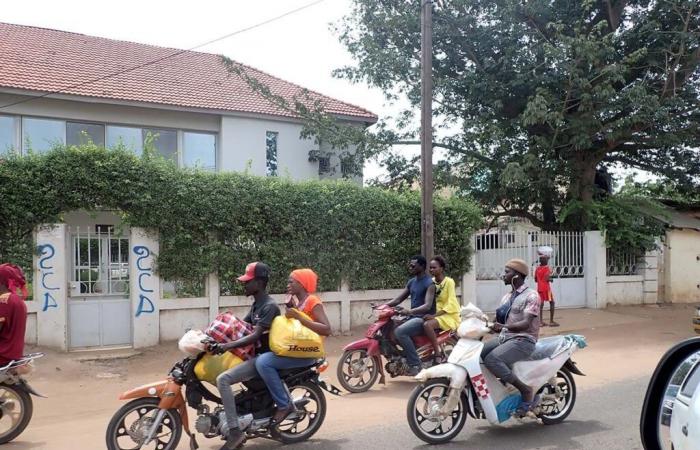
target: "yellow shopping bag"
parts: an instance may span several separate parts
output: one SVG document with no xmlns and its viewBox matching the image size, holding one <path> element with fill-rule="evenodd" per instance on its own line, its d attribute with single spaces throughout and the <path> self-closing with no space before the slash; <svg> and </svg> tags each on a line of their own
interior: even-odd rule
<svg viewBox="0 0 700 450">
<path fill-rule="evenodd" d="M 195 366 L 194 372 L 197 378 L 201 381 L 206 381 L 213 384 L 216 384 L 216 379 L 218 375 L 231 368 L 243 362 L 243 360 L 231 352 L 226 352 L 220 355 L 213 355 L 208 353 L 199 360 Z"/>
<path fill-rule="evenodd" d="M 281 356 L 297 358 L 321 358 L 325 356 L 322 337 L 310 329 L 306 327 L 297 319 L 291 319 L 284 316 L 277 316 L 273 321 L 271 327 L 269 337 L 270 348 L 276 355 Z"/>
</svg>

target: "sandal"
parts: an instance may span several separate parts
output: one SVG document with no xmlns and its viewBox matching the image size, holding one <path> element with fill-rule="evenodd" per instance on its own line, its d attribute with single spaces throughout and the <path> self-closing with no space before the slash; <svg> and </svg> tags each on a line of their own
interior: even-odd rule
<svg viewBox="0 0 700 450">
<path fill-rule="evenodd" d="M 433 366 L 445 363 L 447 359 L 444 353 L 445 352 L 442 352 L 438 354 L 434 354 L 432 364 Z"/>
<path fill-rule="evenodd" d="M 522 417 L 524 416 L 538 406 L 542 398 L 537 394 L 531 402 L 527 402 L 523 401 L 516 409 L 514 413 L 515 414 Z"/>
<path fill-rule="evenodd" d="M 295 408 L 293 404 L 291 404 L 285 408 L 278 408 L 273 416 L 271 420 L 271 426 L 277 425 L 284 421 L 289 415 L 295 412 Z"/>
</svg>

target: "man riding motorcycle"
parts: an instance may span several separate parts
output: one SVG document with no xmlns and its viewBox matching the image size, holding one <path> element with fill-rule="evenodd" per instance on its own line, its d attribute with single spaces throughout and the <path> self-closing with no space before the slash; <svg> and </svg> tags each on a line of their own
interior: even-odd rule
<svg viewBox="0 0 700 450">
<path fill-rule="evenodd" d="M 422 369 L 420 358 L 411 337 L 424 334 L 424 321 L 423 316 L 427 314 L 435 315 L 435 285 L 431 277 L 426 273 L 427 263 L 426 258 L 421 255 L 416 255 L 409 260 L 409 271 L 413 277 L 408 282 L 405 288 L 397 297 L 385 304 L 394 308 L 411 295 L 411 308 L 403 312 L 411 318 L 401 325 L 395 331 L 395 336 L 403 351 L 410 368 L 407 375 L 414 376 Z"/>
<path fill-rule="evenodd" d="M 537 405 L 538 401 L 532 388 L 521 381 L 512 373 L 512 367 L 516 362 L 528 359 L 534 351 L 539 333 L 539 296 L 537 292 L 526 285 L 525 280 L 529 272 L 528 264 L 520 259 L 512 259 L 506 263 L 503 278 L 504 284 L 512 286 L 512 291 L 504 296 L 496 313 L 496 320 L 492 327 L 492 331 L 500 333 L 498 338 L 492 339 L 485 343 L 482 352 L 482 358 L 487 368 L 502 381 L 512 384 L 519 390 L 522 396 L 522 402 L 518 409 L 518 413 L 524 414 Z"/>
<path fill-rule="evenodd" d="M 261 262 L 255 262 L 247 265 L 245 274 L 237 278 L 244 286 L 245 296 L 254 296 L 254 302 L 248 314 L 243 320 L 252 325 L 253 329 L 252 333 L 238 340 L 225 344 L 215 344 L 210 346 L 211 353 L 222 353 L 238 347 L 243 347 L 250 344 L 258 343 L 255 354 L 259 355 L 270 351 L 269 342 L 269 332 L 273 319 L 280 314 L 280 308 L 266 290 L 270 274 L 270 267 Z M 239 447 L 245 439 L 245 435 L 239 427 L 235 398 L 232 388 L 233 384 L 249 380 L 258 376 L 255 364 L 256 358 L 252 358 L 218 375 L 216 381 L 224 408 L 229 429 L 226 441 L 220 450 L 231 450 Z"/>
</svg>

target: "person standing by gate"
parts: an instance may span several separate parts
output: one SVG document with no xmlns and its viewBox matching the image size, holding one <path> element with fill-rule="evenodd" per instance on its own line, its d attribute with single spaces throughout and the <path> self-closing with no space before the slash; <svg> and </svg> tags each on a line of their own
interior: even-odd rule
<svg viewBox="0 0 700 450">
<path fill-rule="evenodd" d="M 550 247 L 540 247 L 538 250 L 539 266 L 536 268 L 534 276 L 540 298 L 540 313 L 539 318 L 540 322 L 540 326 L 548 326 L 543 320 L 543 309 L 545 302 L 549 303 L 550 321 L 549 326 L 556 327 L 560 325 L 554 321 L 555 305 L 551 284 L 552 280 L 552 271 L 548 263 L 551 257 L 553 249 Z"/>
</svg>

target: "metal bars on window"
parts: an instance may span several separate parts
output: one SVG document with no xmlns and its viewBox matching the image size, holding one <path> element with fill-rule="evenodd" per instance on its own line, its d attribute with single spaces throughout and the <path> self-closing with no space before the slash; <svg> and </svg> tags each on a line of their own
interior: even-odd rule
<svg viewBox="0 0 700 450">
<path fill-rule="evenodd" d="M 640 260 L 643 253 L 640 251 L 634 251 L 616 252 L 609 248 L 606 250 L 606 271 L 608 276 L 638 275 L 642 265 Z"/>
<path fill-rule="evenodd" d="M 98 226 L 94 228 L 90 226 L 71 228 L 72 256 L 72 267 L 71 296 L 127 295 L 129 286 L 129 244 L 128 239 L 114 232 L 114 226 Z"/>
</svg>

